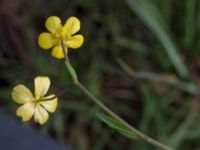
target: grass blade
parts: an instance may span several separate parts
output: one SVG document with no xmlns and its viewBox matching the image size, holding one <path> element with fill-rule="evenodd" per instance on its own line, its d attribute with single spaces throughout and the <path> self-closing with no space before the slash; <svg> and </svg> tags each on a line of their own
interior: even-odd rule
<svg viewBox="0 0 200 150">
<path fill-rule="evenodd" d="M 195 22 L 196 24 L 195 17 L 195 12 L 196 0 L 187 0 L 186 5 L 186 13 L 185 28 L 185 37 L 184 35 L 185 40 L 184 38 L 185 47 L 192 47 L 194 41 L 195 33 Z"/>
<path fill-rule="evenodd" d="M 161 16 L 160 16 L 158 11 L 149 0 L 127 0 L 127 2 L 132 10 L 137 14 L 156 36 L 163 46 L 170 60 L 178 74 L 183 78 L 188 78 L 188 71 L 187 69 L 178 55 L 176 47 L 172 41 L 165 26 L 165 23 Z"/>
<path fill-rule="evenodd" d="M 101 113 L 97 113 L 97 117 L 100 119 L 110 127 L 114 129 L 126 137 L 130 139 L 134 140 L 138 139 L 138 136 L 134 133 L 131 131 L 120 122 L 113 118 Z"/>
</svg>

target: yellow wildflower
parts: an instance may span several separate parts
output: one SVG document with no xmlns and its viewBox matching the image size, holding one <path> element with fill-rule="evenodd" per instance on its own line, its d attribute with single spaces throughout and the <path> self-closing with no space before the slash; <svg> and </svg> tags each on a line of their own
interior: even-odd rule
<svg viewBox="0 0 200 150">
<path fill-rule="evenodd" d="M 49 112 L 54 113 L 57 107 L 57 101 L 58 101 L 54 94 L 47 96 L 45 96 L 50 86 L 50 81 L 48 77 L 43 76 L 39 76 L 34 79 L 34 82 L 35 90 L 33 95 L 30 90 L 25 86 L 21 84 L 18 85 L 14 87 L 12 93 L 12 97 L 15 102 L 19 104 L 21 104 L 23 105 L 19 107 L 16 112 L 17 116 L 21 117 L 24 122 L 25 122 L 31 119 L 32 116 L 34 116 L 35 123 L 36 122 L 43 124 L 47 121 L 49 116 L 48 113 Z"/>
<path fill-rule="evenodd" d="M 65 42 L 65 46 L 68 48 L 74 48 L 74 49 L 78 48 L 83 45 L 84 40 L 83 36 L 79 34 L 80 35 L 73 35 L 80 30 L 80 23 L 79 19 L 75 17 L 71 17 L 67 19 L 66 23 L 62 26 L 60 18 L 56 16 L 50 16 L 46 21 L 45 25 L 47 29 L 50 32 L 44 32 L 40 34 L 38 38 L 38 42 L 41 48 L 46 49 L 48 49 L 53 47 L 52 53 L 52 57 L 53 56 L 59 59 L 62 58 L 64 58 L 64 54 L 61 45 L 61 40 L 64 40 Z"/>
</svg>

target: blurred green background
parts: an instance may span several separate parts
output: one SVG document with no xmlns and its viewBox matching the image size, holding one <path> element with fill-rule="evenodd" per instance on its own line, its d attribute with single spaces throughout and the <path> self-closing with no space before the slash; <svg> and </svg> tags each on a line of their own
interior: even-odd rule
<svg viewBox="0 0 200 150">
<path fill-rule="evenodd" d="M 9 113 L 20 122 L 20 118 L 16 118 L 15 111 L 18 106 L 12 100 L 10 95 L 13 87 L 17 84 L 22 83 L 33 89 L 33 80 L 36 75 L 46 75 L 50 77 L 52 81 L 50 92 L 59 95 L 59 107 L 44 126 L 39 126 L 33 122 L 26 123 L 26 125 L 37 129 L 41 132 L 52 137 L 61 143 L 68 144 L 79 150 L 119 150 L 124 149 L 131 150 L 135 149 L 144 150 L 154 149 L 155 148 L 141 141 L 131 141 L 111 129 L 97 118 L 95 114 L 100 111 L 80 90 L 73 86 L 72 81 L 62 60 L 58 60 L 50 56 L 51 50 L 43 50 L 38 46 L 37 38 L 40 33 L 46 30 L 44 25 L 46 18 L 52 15 L 56 15 L 60 17 L 64 23 L 67 18 L 71 16 L 77 16 L 81 21 L 81 29 L 80 33 L 84 35 L 85 39 L 84 44 L 79 50 L 69 50 L 69 56 L 73 65 L 77 71 L 81 82 L 115 112 L 132 125 L 144 133 L 176 149 L 187 150 L 196 150 L 200 149 L 200 114 L 199 110 L 200 102 L 200 93 L 198 85 L 200 80 L 200 1 L 196 0 L 125 0 L 123 1 L 117 0 L 33 0 L 29 1 L 25 0 L 0 0 L 0 108 Z"/>
</svg>

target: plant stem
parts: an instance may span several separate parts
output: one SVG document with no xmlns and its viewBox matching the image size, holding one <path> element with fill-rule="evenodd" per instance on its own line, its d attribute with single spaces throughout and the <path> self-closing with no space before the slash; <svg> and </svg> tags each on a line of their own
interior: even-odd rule
<svg viewBox="0 0 200 150">
<path fill-rule="evenodd" d="M 76 84 L 75 85 L 83 91 L 89 98 L 103 110 L 109 115 L 120 122 L 125 126 L 131 131 L 132 131 L 137 134 L 139 138 L 140 138 L 146 142 L 151 144 L 155 146 L 164 150 L 170 150 L 172 149 L 168 147 L 163 144 L 162 144 L 159 142 L 145 135 L 130 125 L 125 121 L 117 115 L 106 106 L 99 100 L 93 95 L 79 82 Z"/>
<path fill-rule="evenodd" d="M 87 95 L 90 99 L 104 111 L 109 115 L 115 119 L 120 122 L 131 131 L 135 133 L 138 137 L 144 141 L 153 145 L 158 148 L 165 150 L 172 150 L 171 148 L 149 137 L 139 131 L 130 125 L 125 121 L 117 115 L 111 110 L 106 106 L 98 99 L 88 90 L 80 83 L 77 77 L 77 75 L 74 69 L 71 65 L 69 59 L 67 55 L 67 49 L 64 44 L 64 41 L 61 42 L 61 43 L 63 51 L 64 51 L 65 55 L 65 63 L 72 77 L 73 81 L 75 85 L 76 86 L 80 89 L 81 89 L 83 93 Z"/>
<path fill-rule="evenodd" d="M 155 81 L 158 82 L 163 83 L 174 86 L 175 87 L 191 94 L 195 95 L 197 94 L 199 90 L 197 85 L 189 82 L 183 81 L 182 81 L 175 76 L 171 76 L 176 78 L 174 78 L 171 79 L 164 75 L 160 74 L 153 73 L 149 72 L 137 72 L 132 69 L 124 60 L 119 57 L 117 57 L 116 60 L 117 62 L 126 73 L 130 76 L 134 78 L 142 79 L 146 79 L 151 81 Z"/>
</svg>

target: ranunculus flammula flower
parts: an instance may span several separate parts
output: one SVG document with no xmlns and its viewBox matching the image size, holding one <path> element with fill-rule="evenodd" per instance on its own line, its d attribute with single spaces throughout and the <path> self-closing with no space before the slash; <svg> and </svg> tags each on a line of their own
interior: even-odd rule
<svg viewBox="0 0 200 150">
<path fill-rule="evenodd" d="M 34 79 L 34 85 L 35 89 L 34 94 L 25 86 L 21 84 L 18 85 L 14 87 L 12 93 L 12 97 L 15 102 L 19 104 L 21 104 L 23 105 L 19 107 L 16 112 L 17 116 L 21 117 L 24 122 L 25 122 L 31 119 L 32 116 L 34 116 L 35 123 L 36 122 L 43 124 L 47 121 L 49 116 L 48 113 L 49 112 L 54 113 L 57 107 L 57 98 L 54 94 L 48 95 L 50 96 L 45 96 L 47 93 L 50 86 L 50 81 L 48 77 L 43 76 L 39 76 Z"/>
<path fill-rule="evenodd" d="M 82 35 L 81 34 L 75 35 L 74 34 L 80 30 L 80 23 L 79 19 L 75 17 L 71 17 L 67 19 L 66 23 L 63 26 L 59 17 L 55 16 L 50 16 L 46 21 L 45 25 L 47 29 L 50 32 L 44 32 L 39 35 L 38 40 L 39 46 L 44 49 L 48 49 L 53 47 L 52 52 L 52 56 L 53 56 L 59 59 L 64 58 L 64 55 L 61 44 L 61 40 L 64 40 L 64 43 L 67 48 L 71 48 L 75 49 L 80 47 L 81 46 L 82 46 L 84 39 Z"/>
</svg>

